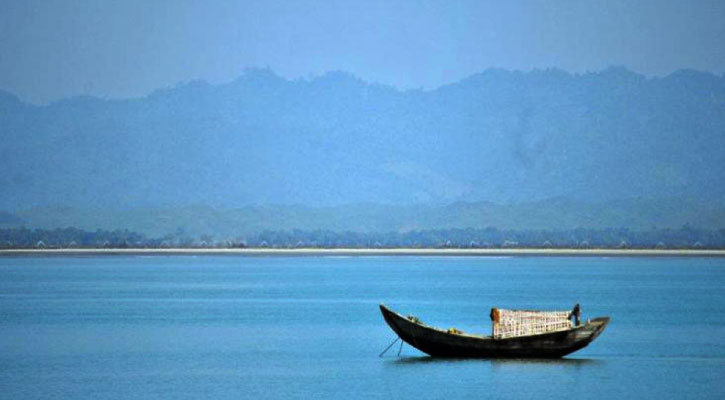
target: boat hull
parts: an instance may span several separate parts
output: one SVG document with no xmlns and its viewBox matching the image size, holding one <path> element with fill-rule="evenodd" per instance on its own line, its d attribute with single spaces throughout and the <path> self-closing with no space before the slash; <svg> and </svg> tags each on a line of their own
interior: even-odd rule
<svg viewBox="0 0 725 400">
<path fill-rule="evenodd" d="M 412 321 L 381 304 L 380 308 L 386 322 L 399 337 L 413 347 L 431 356 L 438 357 L 463 358 L 559 358 L 583 348 L 593 341 L 602 332 L 609 322 L 609 317 L 595 318 L 582 325 L 569 330 L 529 336 L 500 339 L 495 339 L 485 336 L 452 333 Z"/>
</svg>

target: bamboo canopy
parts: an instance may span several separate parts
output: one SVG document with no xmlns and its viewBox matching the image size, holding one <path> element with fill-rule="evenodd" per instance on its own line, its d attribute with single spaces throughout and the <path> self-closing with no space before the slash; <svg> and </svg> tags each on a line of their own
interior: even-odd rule
<svg viewBox="0 0 725 400">
<path fill-rule="evenodd" d="M 491 313 L 491 318 L 493 322 L 493 339 L 501 339 L 533 335 L 568 330 L 572 328 L 572 324 L 570 319 L 572 315 L 572 311 L 541 311 L 519 310 L 512 310 L 492 308 Z"/>
</svg>

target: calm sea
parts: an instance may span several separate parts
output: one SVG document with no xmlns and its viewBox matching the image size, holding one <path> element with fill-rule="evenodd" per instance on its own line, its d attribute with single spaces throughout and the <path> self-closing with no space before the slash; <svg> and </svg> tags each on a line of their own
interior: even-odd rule
<svg viewBox="0 0 725 400">
<path fill-rule="evenodd" d="M 725 258 L 495 258 L 393 257 L 335 258 L 313 257 L 104 256 L 100 257 L 0 257 L 0 398 L 15 399 L 61 398 L 74 399 L 324 399 L 353 398 L 376 399 L 584 397 L 591 398 L 725 398 Z M 435 360 L 405 345 L 397 358 L 397 346 L 381 359 L 377 356 L 395 337 L 379 315 L 378 302 L 383 302 L 405 314 L 413 313 L 429 324 L 475 332 L 490 333 L 489 309 L 493 306 L 512 308 L 568 309 L 581 302 L 584 318 L 609 315 L 613 322 L 592 345 L 564 359 L 551 361 Z"/>
</svg>

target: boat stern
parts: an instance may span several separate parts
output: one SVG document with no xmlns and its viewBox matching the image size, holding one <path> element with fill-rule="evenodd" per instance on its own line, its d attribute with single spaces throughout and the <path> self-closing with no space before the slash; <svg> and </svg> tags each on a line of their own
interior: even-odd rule
<svg viewBox="0 0 725 400">
<path fill-rule="evenodd" d="M 585 346 L 595 340 L 604 330 L 610 321 L 610 317 L 598 317 L 588 321 L 583 325 L 574 329 L 573 332 L 575 336 L 575 340 L 579 342 L 584 343 Z"/>
</svg>

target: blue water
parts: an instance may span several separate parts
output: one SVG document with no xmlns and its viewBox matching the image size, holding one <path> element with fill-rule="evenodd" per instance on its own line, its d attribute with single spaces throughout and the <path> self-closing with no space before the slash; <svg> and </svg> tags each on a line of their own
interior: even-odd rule
<svg viewBox="0 0 725 400">
<path fill-rule="evenodd" d="M 585 397 L 626 398 L 725 398 L 725 258 L 484 258 L 402 257 L 326 258 L 174 256 L 134 257 L 98 257 L 0 257 L 0 398 L 17 399 L 61 398 L 74 399 L 230 399 L 361 398 L 370 399 Z M 396 346 L 383 359 L 377 356 L 395 337 L 379 316 L 378 302 L 384 302 L 403 313 L 414 313 L 427 323 L 472 332 L 490 333 L 489 307 L 567 309 L 581 302 L 584 318 L 607 315 L 613 319 L 606 331 L 590 346 L 560 361 L 434 360 L 406 345 L 398 359 Z"/>
</svg>

